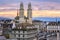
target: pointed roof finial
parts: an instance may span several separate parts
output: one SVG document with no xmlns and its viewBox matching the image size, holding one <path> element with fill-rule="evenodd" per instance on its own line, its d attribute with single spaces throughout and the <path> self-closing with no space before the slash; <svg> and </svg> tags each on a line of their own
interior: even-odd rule
<svg viewBox="0 0 60 40">
<path fill-rule="evenodd" d="M 20 5 L 23 5 L 23 2 L 21 2 Z"/>
<path fill-rule="evenodd" d="M 17 10 L 17 17 L 18 15 L 18 8 Z"/>
<path fill-rule="evenodd" d="M 28 9 L 31 9 L 31 2 L 29 2 L 28 7 Z"/>
<path fill-rule="evenodd" d="M 20 9 L 24 9 L 23 2 L 21 2 L 20 5 Z"/>
</svg>

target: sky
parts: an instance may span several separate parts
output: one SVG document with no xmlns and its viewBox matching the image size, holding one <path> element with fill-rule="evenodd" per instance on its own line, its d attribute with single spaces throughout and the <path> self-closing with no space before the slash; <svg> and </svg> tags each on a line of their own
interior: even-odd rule
<svg viewBox="0 0 60 40">
<path fill-rule="evenodd" d="M 16 17 L 17 13 L 17 9 L 19 13 L 20 4 L 22 1 L 24 5 L 24 9 L 25 15 L 27 15 L 27 11 L 28 3 L 30 3 L 31 1 L 32 9 L 33 10 L 32 13 L 33 13 L 32 16 L 35 17 L 60 17 L 60 0 L 0 0 L 0 16 L 12 18 Z"/>
</svg>

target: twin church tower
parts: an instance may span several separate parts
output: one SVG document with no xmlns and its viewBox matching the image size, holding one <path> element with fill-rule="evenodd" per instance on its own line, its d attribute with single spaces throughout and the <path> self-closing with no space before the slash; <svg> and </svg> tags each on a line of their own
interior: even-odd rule
<svg viewBox="0 0 60 40">
<path fill-rule="evenodd" d="M 31 3 L 28 4 L 27 14 L 27 18 L 24 14 L 24 6 L 22 2 L 20 3 L 20 7 L 19 12 L 20 10 L 19 15 L 19 23 L 25 23 L 26 22 L 32 24 L 32 12 Z"/>
</svg>

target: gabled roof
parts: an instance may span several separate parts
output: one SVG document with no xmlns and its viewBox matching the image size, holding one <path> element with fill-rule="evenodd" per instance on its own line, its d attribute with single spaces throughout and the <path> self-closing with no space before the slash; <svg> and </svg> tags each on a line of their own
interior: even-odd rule
<svg viewBox="0 0 60 40">
<path fill-rule="evenodd" d="M 49 25 L 50 25 L 53 26 L 51 25 L 58 26 L 60 25 L 60 23 L 56 22 L 49 22 L 48 26 Z"/>
</svg>

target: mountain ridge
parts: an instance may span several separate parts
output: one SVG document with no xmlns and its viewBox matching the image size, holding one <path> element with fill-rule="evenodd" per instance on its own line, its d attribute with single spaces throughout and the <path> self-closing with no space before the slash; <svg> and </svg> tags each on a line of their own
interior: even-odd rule
<svg viewBox="0 0 60 40">
<path fill-rule="evenodd" d="M 48 21 L 46 22 L 51 21 L 57 22 L 55 21 L 60 21 L 60 17 L 52 17 L 54 18 L 50 17 L 33 17 L 32 20 L 44 21 Z M 0 20 L 13 20 L 13 19 L 5 17 L 0 17 Z"/>
</svg>

